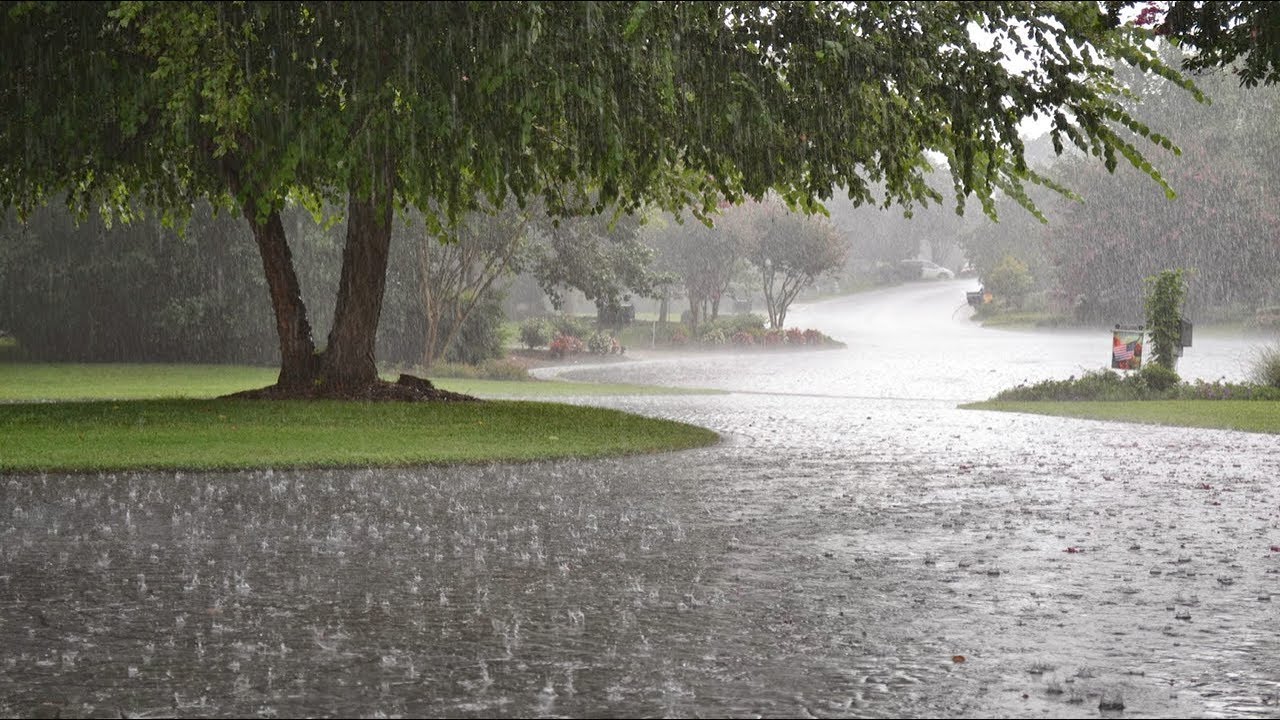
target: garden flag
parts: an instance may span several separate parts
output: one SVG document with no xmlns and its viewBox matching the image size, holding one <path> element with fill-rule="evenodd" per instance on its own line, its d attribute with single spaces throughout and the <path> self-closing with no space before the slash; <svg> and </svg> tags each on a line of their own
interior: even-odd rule
<svg viewBox="0 0 1280 720">
<path fill-rule="evenodd" d="M 1142 329 L 1126 329 L 1118 326 L 1113 333 L 1111 369 L 1136 370 L 1141 369 L 1142 355 L 1142 343 L 1144 335 Z"/>
</svg>

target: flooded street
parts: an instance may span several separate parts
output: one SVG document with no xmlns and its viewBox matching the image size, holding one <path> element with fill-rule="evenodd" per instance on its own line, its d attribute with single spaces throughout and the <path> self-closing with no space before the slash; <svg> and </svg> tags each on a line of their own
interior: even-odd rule
<svg viewBox="0 0 1280 720">
<path fill-rule="evenodd" d="M 985 330 L 968 321 L 962 299 L 972 280 L 897 287 L 796 309 L 788 325 L 817 328 L 849 344 L 844 351 L 655 358 L 569 372 L 566 377 L 721 388 L 730 394 L 593 398 L 589 402 L 701 424 L 722 433 L 722 444 L 697 451 L 620 460 L 446 469 L 2 477 L 0 488 L 0 716 L 345 716 L 1146 717 L 1280 717 L 1280 440 L 1273 436 L 957 410 L 1013 384 L 1097 369 L 1108 359 L 1107 330 L 1058 334 Z M 1178 368 L 1187 379 L 1242 378 L 1251 343 L 1200 334 Z"/>
</svg>

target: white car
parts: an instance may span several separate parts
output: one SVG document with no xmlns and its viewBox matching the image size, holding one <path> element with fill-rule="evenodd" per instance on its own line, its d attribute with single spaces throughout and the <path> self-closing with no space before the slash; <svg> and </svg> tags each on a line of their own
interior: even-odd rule
<svg viewBox="0 0 1280 720">
<path fill-rule="evenodd" d="M 902 260 L 901 265 L 904 276 L 908 279 L 939 280 L 944 279 L 955 279 L 955 274 L 950 269 L 940 266 L 930 261 L 922 260 Z"/>
</svg>

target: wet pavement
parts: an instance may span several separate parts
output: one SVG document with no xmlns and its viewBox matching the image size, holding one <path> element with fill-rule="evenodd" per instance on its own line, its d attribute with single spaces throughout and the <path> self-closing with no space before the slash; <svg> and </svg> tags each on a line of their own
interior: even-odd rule
<svg viewBox="0 0 1280 720">
<path fill-rule="evenodd" d="M 571 376 L 718 387 L 732 394 L 583 399 L 713 427 L 726 439 L 710 449 L 623 460 L 449 469 L 0 477 L 0 714 L 7 716 L 633 716 L 1280 717 L 1280 439 L 1271 436 L 957 410 L 1011 384 L 1101 367 L 1109 335 L 1004 332 L 975 328 L 960 305 L 966 280 L 869 293 L 796 310 L 795 325 L 818 327 L 850 344 L 847 350 L 746 356 L 699 355 L 575 370 Z M 1248 342 L 1200 337 L 1179 368 L 1186 377 L 1241 377 Z"/>
</svg>

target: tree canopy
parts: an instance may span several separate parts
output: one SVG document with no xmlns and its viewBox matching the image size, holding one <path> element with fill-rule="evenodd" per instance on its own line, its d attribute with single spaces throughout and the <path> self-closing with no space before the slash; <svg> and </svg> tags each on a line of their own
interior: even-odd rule
<svg viewBox="0 0 1280 720">
<path fill-rule="evenodd" d="M 277 322 L 283 390 L 342 389 L 376 382 L 373 342 L 381 310 L 394 208 L 413 206 L 446 225 L 480 203 L 539 197 L 557 213 L 602 212 L 606 207 L 709 211 L 719 203 L 777 192 L 789 205 L 812 210 L 838 186 L 856 203 L 912 204 L 943 199 L 924 179 L 932 156 L 946 158 L 958 210 L 972 197 L 991 213 L 998 190 L 1024 201 L 1026 183 L 1053 183 L 1026 166 L 1018 125 L 1027 118 L 1048 117 L 1056 149 L 1070 143 L 1114 168 L 1121 157 L 1162 185 L 1164 180 L 1138 147 L 1141 137 L 1169 150 L 1174 144 L 1132 117 L 1111 64 L 1123 62 L 1197 92 L 1146 45 L 1150 31 L 1118 22 L 1095 3 L 693 2 L 188 3 L 184 2 L 19 3 L 4 3 L 0 29 L 0 206 L 28 210 L 63 192 L 75 208 L 120 211 L 146 205 L 180 219 L 200 197 L 238 208 L 255 233 Z M 280 213 L 288 197 L 346 204 L 347 236 L 333 327 L 321 352 L 313 341 Z"/>
</svg>

